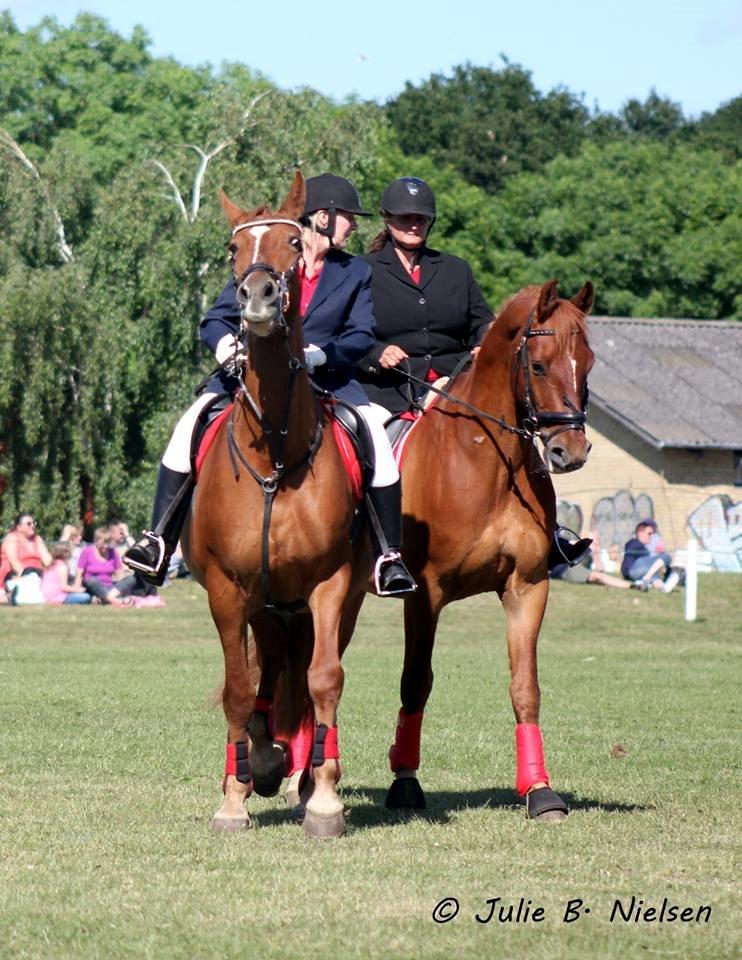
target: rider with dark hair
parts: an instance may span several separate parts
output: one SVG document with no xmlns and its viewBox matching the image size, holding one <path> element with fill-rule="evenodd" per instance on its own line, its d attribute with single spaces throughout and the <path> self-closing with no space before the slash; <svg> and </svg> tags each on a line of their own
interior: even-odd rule
<svg viewBox="0 0 742 960">
<path fill-rule="evenodd" d="M 464 260 L 429 247 L 427 241 L 436 219 L 435 194 L 426 182 L 416 177 L 402 177 L 387 185 L 380 200 L 380 213 L 384 220 L 384 228 L 372 243 L 364 258 L 372 267 L 372 291 L 377 343 L 360 361 L 358 378 L 372 401 L 395 415 L 419 403 L 427 387 L 418 382 L 434 383 L 439 376 L 450 376 L 469 358 L 474 359 L 490 324 L 495 318 L 474 278 L 470 265 Z M 573 544 L 560 536 L 555 536 L 549 563 L 576 563 L 587 554 L 591 540 L 580 540 Z"/>
<path fill-rule="evenodd" d="M 303 216 L 303 251 L 297 269 L 300 285 L 300 307 L 303 320 L 306 368 L 318 386 L 357 406 L 372 437 L 376 462 L 368 495 L 381 529 L 372 537 L 376 547 L 375 581 L 379 595 L 397 595 L 415 590 L 415 585 L 400 556 L 401 538 L 401 498 L 399 474 L 384 427 L 385 411 L 369 404 L 366 394 L 355 379 L 355 364 L 374 343 L 374 321 L 370 290 L 371 269 L 361 260 L 342 251 L 356 227 L 356 216 L 368 216 L 353 185 L 348 180 L 328 173 L 306 180 L 306 201 Z M 233 396 L 239 385 L 232 368 L 224 367 L 208 381 L 204 391 L 177 424 L 160 466 L 151 529 L 125 553 L 125 563 L 153 582 L 162 583 L 179 537 L 192 495 L 191 452 L 193 432 L 214 403 Z M 230 280 L 201 323 L 200 337 L 222 364 L 239 357 L 241 320 L 234 282 Z"/>
<path fill-rule="evenodd" d="M 380 210 L 385 226 L 364 257 L 373 269 L 372 288 L 377 343 L 361 361 L 359 378 L 371 400 L 395 414 L 407 409 L 425 392 L 425 388 L 406 377 L 408 373 L 420 380 L 434 382 L 439 376 L 450 375 L 462 360 L 475 353 L 494 315 L 487 304 L 467 261 L 429 247 L 426 243 L 436 218 L 436 203 L 434 193 L 428 184 L 416 177 L 402 177 L 388 185 L 381 197 Z"/>
</svg>

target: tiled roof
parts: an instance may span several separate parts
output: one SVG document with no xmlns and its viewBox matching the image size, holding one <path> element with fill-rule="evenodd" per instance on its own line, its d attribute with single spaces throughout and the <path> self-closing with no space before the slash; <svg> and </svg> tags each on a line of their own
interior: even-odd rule
<svg viewBox="0 0 742 960">
<path fill-rule="evenodd" d="M 591 316 L 589 323 L 591 345 L 597 358 L 589 379 L 590 401 L 655 447 L 708 448 L 742 449 L 742 322 L 690 320 L 650 320 Z"/>
</svg>

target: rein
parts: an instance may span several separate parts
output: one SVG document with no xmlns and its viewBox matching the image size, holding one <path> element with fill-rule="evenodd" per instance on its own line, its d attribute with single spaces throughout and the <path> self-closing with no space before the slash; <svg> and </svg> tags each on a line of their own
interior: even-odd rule
<svg viewBox="0 0 742 960">
<path fill-rule="evenodd" d="M 240 448 L 234 434 L 234 419 L 235 405 L 233 405 L 227 423 L 227 445 L 236 481 L 239 477 L 241 463 L 259 486 L 263 494 L 263 512 L 261 542 L 261 579 L 266 609 L 299 609 L 305 605 L 303 600 L 282 604 L 274 602 L 271 592 L 269 538 L 273 504 L 280 485 L 290 474 L 304 466 L 312 463 L 321 445 L 323 437 L 323 426 L 318 407 L 314 435 L 309 446 L 300 458 L 287 466 L 284 461 L 290 414 L 295 385 L 300 371 L 306 369 L 305 362 L 294 356 L 288 343 L 288 326 L 285 314 L 290 304 L 289 282 L 296 268 L 296 264 L 288 271 L 278 272 L 269 264 L 256 261 L 249 265 L 240 277 L 233 279 L 238 290 L 250 274 L 258 271 L 267 273 L 279 287 L 279 300 L 276 331 L 283 335 L 288 353 L 289 381 L 285 407 L 277 438 L 265 415 L 245 384 L 242 365 L 237 364 L 234 372 L 241 394 L 264 436 L 269 449 L 272 471 L 265 477 L 250 463 Z M 300 225 L 294 220 L 276 218 L 267 220 L 248 221 L 233 228 L 232 236 L 245 228 L 287 223 L 301 231 Z M 245 350 L 245 322 L 243 317 L 243 328 L 238 339 Z M 230 358 L 223 366 L 234 360 Z"/>
<path fill-rule="evenodd" d="M 290 604 L 277 604 L 272 597 L 270 574 L 269 532 L 273 504 L 280 485 L 285 478 L 301 467 L 312 463 L 321 445 L 323 437 L 323 424 L 318 410 L 313 439 L 304 454 L 290 465 L 284 463 L 284 454 L 288 433 L 288 423 L 295 384 L 298 374 L 306 365 L 290 354 L 289 362 L 290 378 L 283 420 L 277 440 L 268 421 L 247 388 L 240 369 L 236 374 L 242 395 L 263 433 L 269 448 L 272 466 L 272 472 L 265 476 L 255 469 L 242 452 L 234 436 L 234 417 L 235 405 L 233 405 L 227 423 L 227 445 L 236 481 L 239 477 L 239 463 L 241 463 L 260 487 L 263 494 L 263 514 L 261 540 L 261 582 L 264 593 L 266 609 L 274 609 L 280 606 L 295 609 L 305 606 L 303 600 Z"/>
<path fill-rule="evenodd" d="M 574 412 L 565 412 L 539 411 L 532 398 L 529 372 L 527 343 L 531 337 L 542 336 L 555 336 L 555 329 L 531 329 L 534 313 L 532 309 L 515 356 L 515 362 L 520 365 L 523 372 L 525 395 L 524 399 L 527 410 L 522 426 L 513 425 L 502 419 L 494 416 L 461 399 L 451 395 L 449 391 L 455 377 L 460 371 L 456 370 L 445 390 L 441 389 L 408 372 L 404 375 L 412 381 L 464 408 L 478 417 L 493 423 L 507 431 L 535 443 L 538 438 L 546 444 L 560 433 L 570 430 L 584 430 L 587 414 L 587 387 L 585 391 L 584 409 L 580 411 L 565 397 L 565 402 Z M 554 431 L 547 436 L 543 434 L 541 428 L 561 424 L 561 429 Z"/>
</svg>

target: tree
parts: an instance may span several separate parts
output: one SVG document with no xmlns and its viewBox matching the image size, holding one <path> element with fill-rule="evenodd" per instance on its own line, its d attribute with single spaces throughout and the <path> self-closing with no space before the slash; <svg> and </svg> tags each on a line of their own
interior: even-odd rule
<svg viewBox="0 0 742 960">
<path fill-rule="evenodd" d="M 691 137 L 694 144 L 699 147 L 717 150 L 730 161 L 736 161 L 742 158 L 742 96 L 738 96 L 724 104 L 712 113 L 704 113 L 691 127 Z"/>
<path fill-rule="evenodd" d="M 541 170 L 546 162 L 558 155 L 575 153 L 584 138 L 589 112 L 578 97 L 559 87 L 543 96 L 534 86 L 529 71 L 504 59 L 504 66 L 500 70 L 468 64 L 455 67 L 451 78 L 436 73 L 416 88 L 408 82 L 403 92 L 386 106 L 386 112 L 404 152 L 413 155 L 431 154 L 438 162 L 447 163 L 459 171 L 466 180 L 492 193 L 501 188 L 506 179 L 521 172 Z"/>
<path fill-rule="evenodd" d="M 742 221 L 738 200 L 742 186 L 740 166 L 727 166 L 719 154 L 685 147 L 671 148 L 648 142 L 616 142 L 603 148 L 587 143 L 576 158 L 557 157 L 542 174 L 524 175 L 509 182 L 497 205 L 510 243 L 524 257 L 520 265 L 509 274 L 515 287 L 555 276 L 569 289 L 578 287 L 587 276 L 595 282 L 597 290 L 596 311 L 612 315 L 711 318 L 742 317 L 742 293 L 739 270 Z"/>
</svg>

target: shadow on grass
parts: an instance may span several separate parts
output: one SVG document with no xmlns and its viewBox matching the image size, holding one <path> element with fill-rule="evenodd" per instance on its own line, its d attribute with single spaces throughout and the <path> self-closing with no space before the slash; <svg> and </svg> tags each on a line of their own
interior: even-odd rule
<svg viewBox="0 0 742 960">
<path fill-rule="evenodd" d="M 391 826 L 413 818 L 437 825 L 449 824 L 457 813 L 470 809 L 511 809 L 520 815 L 524 815 L 524 800 L 512 789 L 485 789 L 469 791 L 430 791 L 426 792 L 427 808 L 423 810 L 390 810 L 385 807 L 386 789 L 358 787 L 341 794 L 349 814 L 349 824 L 355 829 L 372 829 Z M 609 813 L 628 814 L 645 812 L 654 808 L 645 805 L 604 802 L 574 795 L 567 791 L 559 793 L 572 812 L 600 811 Z M 256 819 L 261 827 L 284 825 L 291 820 L 291 813 L 286 809 L 277 808 L 256 813 Z"/>
</svg>

